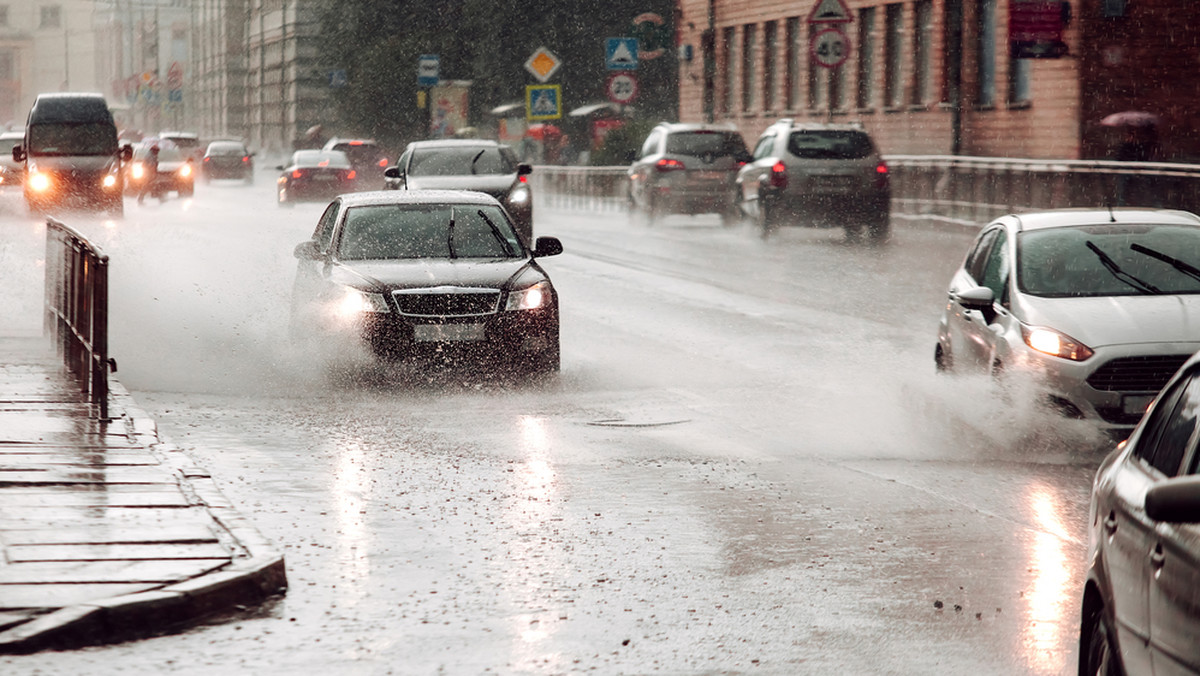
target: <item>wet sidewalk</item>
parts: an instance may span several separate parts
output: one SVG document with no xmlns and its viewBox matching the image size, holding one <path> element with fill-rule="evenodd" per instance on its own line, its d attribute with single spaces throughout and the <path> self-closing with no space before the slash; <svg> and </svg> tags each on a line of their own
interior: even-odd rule
<svg viewBox="0 0 1200 676">
<path fill-rule="evenodd" d="M 207 616 L 238 606 L 255 605 L 286 588 L 283 555 L 226 501 L 206 472 L 192 465 L 184 453 L 161 443 L 154 423 L 113 377 L 108 424 L 89 418 L 89 405 L 55 354 L 49 340 L 41 336 L 0 337 L 0 654 L 74 647 L 152 635 L 183 628 Z"/>
</svg>

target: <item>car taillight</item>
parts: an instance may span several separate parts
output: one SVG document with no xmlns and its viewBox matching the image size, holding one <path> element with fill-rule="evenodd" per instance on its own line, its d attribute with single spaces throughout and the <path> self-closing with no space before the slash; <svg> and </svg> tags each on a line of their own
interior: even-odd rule
<svg viewBox="0 0 1200 676">
<path fill-rule="evenodd" d="M 203 158 L 203 162 L 209 162 L 211 158 L 206 156 L 206 157 Z"/>
<path fill-rule="evenodd" d="M 346 177 L 348 180 L 352 180 L 356 178 L 356 172 L 355 170 L 351 170 L 346 173 Z"/>
<path fill-rule="evenodd" d="M 303 177 L 304 173 L 302 170 L 297 169 L 292 171 L 291 176 L 296 179 Z"/>
<path fill-rule="evenodd" d="M 785 164 L 781 161 L 777 161 L 771 168 L 770 179 L 770 185 L 775 188 L 783 189 L 787 187 L 788 183 L 788 177 Z"/>
<path fill-rule="evenodd" d="M 248 163 L 250 161 L 250 157 L 248 156 L 243 156 L 242 158 L 242 162 L 244 163 Z"/>
<path fill-rule="evenodd" d="M 528 182 L 528 178 L 524 175 L 520 175 L 519 177 L 518 175 L 518 181 L 522 183 L 526 183 Z"/>
<path fill-rule="evenodd" d="M 378 163 L 378 166 L 385 168 L 388 166 L 388 160 L 385 158 L 381 158 Z"/>
<path fill-rule="evenodd" d="M 882 161 L 876 166 L 876 186 L 882 188 L 888 184 L 889 176 L 889 167 Z"/>
<path fill-rule="evenodd" d="M 670 158 L 664 158 L 657 161 L 655 165 L 656 169 L 663 172 L 677 170 L 684 170 L 685 168 L 684 164 L 679 160 Z"/>
</svg>

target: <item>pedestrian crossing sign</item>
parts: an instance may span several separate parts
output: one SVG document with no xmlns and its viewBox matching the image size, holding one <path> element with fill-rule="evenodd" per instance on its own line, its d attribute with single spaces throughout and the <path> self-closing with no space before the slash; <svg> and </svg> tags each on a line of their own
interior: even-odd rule
<svg viewBox="0 0 1200 676">
<path fill-rule="evenodd" d="M 545 120 L 560 119 L 562 115 L 561 85 L 556 84 L 552 85 L 526 85 L 526 119 L 531 120 Z"/>
</svg>

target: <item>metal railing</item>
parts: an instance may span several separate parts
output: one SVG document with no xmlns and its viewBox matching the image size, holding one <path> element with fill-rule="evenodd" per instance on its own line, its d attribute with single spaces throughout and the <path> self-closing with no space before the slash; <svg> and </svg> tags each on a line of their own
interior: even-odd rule
<svg viewBox="0 0 1200 676">
<path fill-rule="evenodd" d="M 1039 160 L 950 156 L 916 156 L 894 155 L 884 157 L 892 173 L 892 218 L 940 220 L 979 225 L 1003 214 L 1053 208 L 1093 206 L 1144 206 L 1174 208 L 1200 213 L 1200 165 L 1189 164 L 1068 160 Z M 615 212 L 628 208 L 626 166 L 594 167 L 538 166 L 530 176 L 539 203 L 556 208 Z"/>
<path fill-rule="evenodd" d="M 108 356 L 108 257 L 79 233 L 53 218 L 48 218 L 46 225 L 44 332 L 53 340 L 58 354 L 75 377 L 99 420 L 108 421 L 108 368 L 115 365 Z"/>
</svg>

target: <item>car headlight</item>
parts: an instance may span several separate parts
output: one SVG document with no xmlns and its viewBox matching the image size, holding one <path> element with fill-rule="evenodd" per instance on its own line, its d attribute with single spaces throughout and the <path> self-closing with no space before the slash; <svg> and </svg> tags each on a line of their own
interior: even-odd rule
<svg viewBox="0 0 1200 676">
<path fill-rule="evenodd" d="M 140 179 L 144 177 L 145 171 L 144 165 L 140 163 L 135 163 L 131 165 L 130 170 L 131 176 L 135 179 Z"/>
<path fill-rule="evenodd" d="M 49 189 L 51 184 L 50 177 L 45 173 L 34 170 L 29 177 L 29 185 L 34 191 L 43 192 Z"/>
<path fill-rule="evenodd" d="M 505 309 L 509 311 L 518 310 L 531 310 L 543 307 L 548 303 L 551 296 L 551 288 L 549 283 L 544 280 L 527 288 L 509 291 Z"/>
<path fill-rule="evenodd" d="M 512 204 L 524 204 L 529 201 L 530 195 L 528 188 L 521 186 L 516 188 L 509 194 L 508 201 Z"/>
<path fill-rule="evenodd" d="M 107 188 L 111 188 L 115 186 L 117 182 L 116 177 L 112 174 L 108 174 L 103 178 L 102 183 L 103 187 Z"/>
<path fill-rule="evenodd" d="M 1022 335 L 1027 345 L 1036 351 L 1052 356 L 1075 361 L 1083 361 L 1091 357 L 1095 353 L 1092 349 L 1085 345 L 1062 333 L 1045 327 L 1029 327 L 1022 325 Z"/>
<path fill-rule="evenodd" d="M 342 297 L 336 301 L 335 311 L 338 317 L 344 320 L 354 320 L 368 313 L 388 313 L 389 309 L 382 294 L 362 291 L 351 287 L 346 287 L 343 292 Z"/>
<path fill-rule="evenodd" d="M 185 163 L 179 170 L 179 175 L 186 178 L 191 175 L 192 171 L 191 165 Z"/>
</svg>

